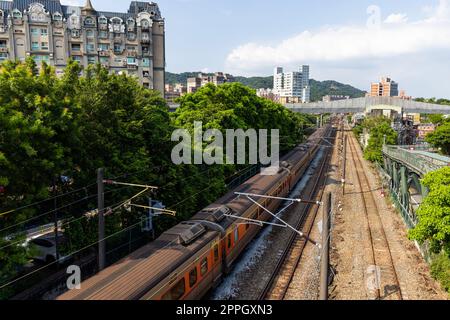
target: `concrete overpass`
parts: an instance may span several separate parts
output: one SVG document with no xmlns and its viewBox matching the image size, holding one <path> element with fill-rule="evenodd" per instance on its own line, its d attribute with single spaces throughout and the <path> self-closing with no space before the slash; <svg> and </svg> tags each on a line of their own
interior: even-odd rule
<svg viewBox="0 0 450 320">
<path fill-rule="evenodd" d="M 391 110 L 399 113 L 403 112 L 408 113 L 441 114 L 450 115 L 450 106 L 435 104 L 418 102 L 409 100 L 405 100 L 394 97 L 365 97 L 345 100 L 341 100 L 329 102 L 317 102 L 302 104 L 285 104 L 285 107 L 295 112 L 312 114 L 335 113 L 369 113 L 375 110 Z"/>
<path fill-rule="evenodd" d="M 339 113 L 369 113 L 375 110 L 389 110 L 394 111 L 400 114 L 401 112 L 412 113 L 439 114 L 450 115 L 450 106 L 435 104 L 418 102 L 409 100 L 405 100 L 394 97 L 366 97 L 364 98 L 359 98 L 326 102 L 317 102 L 301 104 L 284 104 L 284 106 L 294 112 L 310 114 Z M 179 104 L 171 103 L 169 105 L 171 112 L 174 112 L 179 106 Z"/>
</svg>

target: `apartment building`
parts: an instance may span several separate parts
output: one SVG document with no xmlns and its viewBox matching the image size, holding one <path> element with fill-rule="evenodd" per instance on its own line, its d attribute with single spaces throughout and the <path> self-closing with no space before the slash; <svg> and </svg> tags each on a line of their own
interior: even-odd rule
<svg viewBox="0 0 450 320">
<path fill-rule="evenodd" d="M 217 86 L 222 84 L 231 82 L 235 82 L 235 78 L 232 75 L 221 72 L 217 72 L 213 75 L 202 73 L 198 73 L 197 77 L 187 78 L 187 92 L 190 93 L 196 92 L 200 88 L 204 86 L 209 83 L 211 83 Z"/>
<path fill-rule="evenodd" d="M 370 92 L 367 96 L 374 97 L 398 97 L 399 95 L 399 87 L 398 83 L 397 83 L 390 78 L 386 77 L 382 77 L 381 82 L 373 83 L 371 84 L 371 88 Z"/>
<path fill-rule="evenodd" d="M 308 65 L 303 65 L 298 72 L 283 72 L 283 67 L 276 67 L 274 71 L 274 94 L 279 95 L 280 97 L 280 102 L 285 103 L 305 103 L 310 102 L 310 69 Z"/>
<path fill-rule="evenodd" d="M 136 77 L 143 86 L 157 90 L 164 94 L 165 70 L 165 24 L 157 4 L 152 2 L 132 1 L 127 13 L 97 11 L 93 8 L 91 0 L 87 0 L 84 7 L 64 5 L 58 0 L 20 0 L 0 1 L 0 61 L 8 59 L 24 61 L 27 57 L 31 57 L 39 64 L 45 62 L 55 67 L 57 73 L 61 74 L 66 65 L 69 58 L 79 62 L 83 66 L 99 63 L 113 72 L 119 74 L 125 73 Z"/>
</svg>

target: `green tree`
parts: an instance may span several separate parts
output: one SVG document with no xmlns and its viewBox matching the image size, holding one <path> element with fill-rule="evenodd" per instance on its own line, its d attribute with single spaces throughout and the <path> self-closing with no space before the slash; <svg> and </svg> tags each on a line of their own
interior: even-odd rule
<svg viewBox="0 0 450 320">
<path fill-rule="evenodd" d="M 432 114 L 428 115 L 428 121 L 434 124 L 441 124 L 444 120 L 444 116 L 441 114 Z"/>
<path fill-rule="evenodd" d="M 367 146 L 364 151 L 364 157 L 368 160 L 373 162 L 377 162 L 381 163 L 383 160 L 382 148 L 385 141 L 387 145 L 395 145 L 397 142 L 398 135 L 396 131 L 390 127 L 390 119 L 383 117 L 376 117 L 374 118 L 369 118 L 364 121 L 362 127 L 368 130 L 370 135 L 369 141 Z"/>
<path fill-rule="evenodd" d="M 433 132 L 427 135 L 426 140 L 429 143 L 440 150 L 443 154 L 450 155 L 450 121 L 446 121 Z"/>
<path fill-rule="evenodd" d="M 426 175 L 421 182 L 429 189 L 429 193 L 419 208 L 417 214 L 419 222 L 415 228 L 409 232 L 410 238 L 420 242 L 429 241 L 434 252 L 438 252 L 443 249 L 450 255 L 450 167 L 446 167 Z"/>
</svg>

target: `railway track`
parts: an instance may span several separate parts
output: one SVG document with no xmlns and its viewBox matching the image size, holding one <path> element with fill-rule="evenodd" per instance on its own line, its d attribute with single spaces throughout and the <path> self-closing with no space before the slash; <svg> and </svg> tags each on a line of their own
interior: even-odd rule
<svg viewBox="0 0 450 320">
<path fill-rule="evenodd" d="M 366 284 L 369 290 L 369 298 L 379 300 L 390 299 L 394 299 L 394 294 L 399 300 L 403 299 L 401 288 L 395 267 L 390 247 L 386 235 L 382 220 L 377 207 L 376 200 L 370 186 L 369 180 L 365 171 L 361 157 L 358 151 L 354 136 L 350 133 L 348 136 L 348 147 L 350 151 L 350 157 L 351 161 L 348 164 L 353 166 L 357 183 L 355 186 L 356 191 L 360 195 L 367 223 L 366 228 L 369 245 L 369 266 L 367 270 L 367 275 Z"/>
<path fill-rule="evenodd" d="M 307 241 L 296 233 L 292 233 L 285 248 L 279 258 L 273 271 L 259 296 L 259 300 L 284 300 L 291 284 L 302 257 Z M 317 201 L 322 199 L 325 183 L 326 181 L 325 176 L 328 170 L 328 166 L 331 155 L 331 150 L 327 147 L 318 171 L 315 177 L 313 186 L 310 191 L 306 196 Z M 309 237 L 314 225 L 314 222 L 319 211 L 320 206 L 316 205 L 314 206 L 309 204 L 303 206 L 299 216 L 300 217 L 294 226 L 297 230 L 301 230 L 305 235 Z"/>
</svg>

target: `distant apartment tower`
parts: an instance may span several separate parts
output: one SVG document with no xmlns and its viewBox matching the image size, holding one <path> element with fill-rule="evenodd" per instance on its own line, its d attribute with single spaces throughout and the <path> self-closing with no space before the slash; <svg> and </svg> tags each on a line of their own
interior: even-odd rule
<svg viewBox="0 0 450 320">
<path fill-rule="evenodd" d="M 187 78 L 187 92 L 190 93 L 196 92 L 199 88 L 211 83 L 217 86 L 222 84 L 236 81 L 232 75 L 221 72 L 217 72 L 213 75 L 209 75 L 204 73 L 199 73 L 197 77 Z"/>
<path fill-rule="evenodd" d="M 143 86 L 157 90 L 164 94 L 165 72 L 165 24 L 157 4 L 153 2 L 132 1 L 127 12 L 106 12 L 94 10 L 91 0 L 86 0 L 85 6 L 62 5 L 60 0 L 16 0 L 8 1 L 0 0 L 0 62 L 7 59 L 23 61 L 28 57 L 32 57 L 40 67 L 42 61 L 56 68 L 57 74 L 61 74 L 69 58 L 79 62 L 83 66 L 99 63 L 105 67 L 112 73 L 128 74 L 137 78 Z"/>
<path fill-rule="evenodd" d="M 274 93 L 274 90 L 269 88 L 261 88 L 256 90 L 256 93 L 258 97 L 264 98 L 275 102 L 279 102 L 280 100 L 280 98 L 278 94 Z"/>
<path fill-rule="evenodd" d="M 284 73 L 282 67 L 276 67 L 274 73 L 274 93 L 280 96 L 280 102 L 285 103 L 305 103 L 310 102 L 310 80 L 309 82 L 310 69 L 308 65 L 303 65 L 298 72 L 290 72 Z"/>
<path fill-rule="evenodd" d="M 390 78 L 385 77 L 381 79 L 381 82 L 371 84 L 371 88 L 369 96 L 374 97 L 398 97 L 399 95 L 399 87 L 398 83 L 397 83 Z"/>
</svg>

